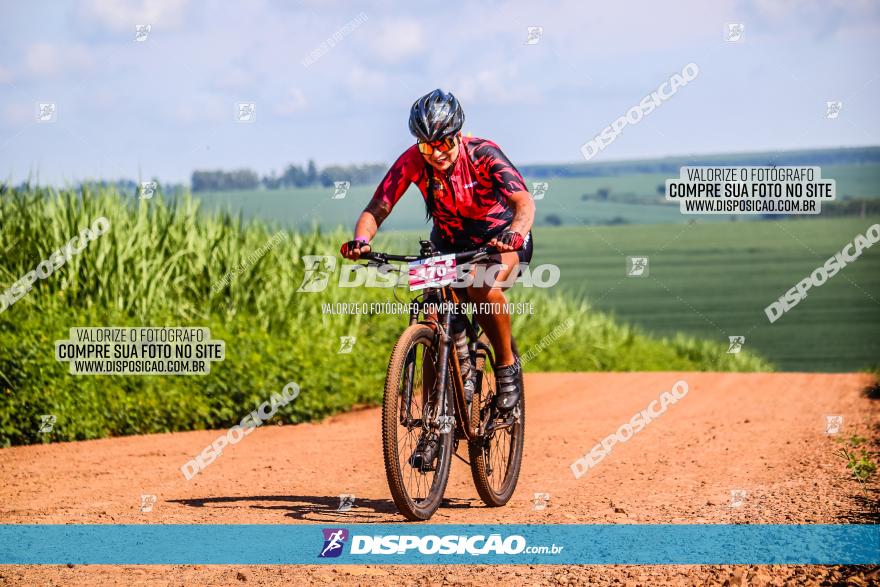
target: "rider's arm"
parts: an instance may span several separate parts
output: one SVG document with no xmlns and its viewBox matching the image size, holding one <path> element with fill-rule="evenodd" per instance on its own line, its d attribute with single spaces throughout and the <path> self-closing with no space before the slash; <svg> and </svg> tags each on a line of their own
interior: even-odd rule
<svg viewBox="0 0 880 587">
<path fill-rule="evenodd" d="M 405 192 L 421 168 L 421 157 L 418 152 L 417 147 L 413 146 L 402 154 L 389 170 L 377 188 L 373 196 L 359 217 L 354 229 L 354 240 L 369 243 L 374 237 L 379 227 Z M 343 251 L 343 255 L 356 260 L 360 253 L 364 253 L 370 250 L 369 244 L 356 248 L 352 247 Z M 347 249 L 347 245 L 342 248 Z"/>
<path fill-rule="evenodd" d="M 517 232 L 523 240 L 531 229 L 534 221 L 535 209 L 533 198 L 527 190 L 525 183 L 520 173 L 496 144 L 490 141 L 486 141 L 477 150 L 477 155 L 486 157 L 489 162 L 489 169 L 496 191 L 506 198 L 509 204 L 514 210 L 514 217 L 507 231 Z M 501 242 L 497 238 L 488 243 L 502 251 L 516 250 L 516 248 Z"/>
<path fill-rule="evenodd" d="M 376 233 L 381 222 L 377 216 L 377 214 L 369 210 L 369 208 L 363 211 L 359 217 L 354 229 L 355 238 L 365 237 L 367 242 L 372 241 Z"/>
<path fill-rule="evenodd" d="M 371 240 L 378 228 L 388 216 L 395 205 L 400 199 L 423 166 L 418 150 L 414 145 L 402 154 L 392 166 L 378 186 L 373 196 L 361 215 L 355 228 L 355 236 L 368 233 Z M 358 232 L 361 228 L 366 232 Z"/>
<path fill-rule="evenodd" d="M 515 209 L 514 218 L 509 229 L 517 232 L 524 236 L 531 230 L 534 221 L 535 211 L 535 206 L 534 201 L 531 195 L 528 191 L 516 191 L 509 198 Z"/>
</svg>

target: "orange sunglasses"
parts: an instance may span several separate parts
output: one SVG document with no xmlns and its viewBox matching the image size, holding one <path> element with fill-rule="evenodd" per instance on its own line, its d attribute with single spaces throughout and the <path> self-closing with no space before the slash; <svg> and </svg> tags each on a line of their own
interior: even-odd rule
<svg viewBox="0 0 880 587">
<path fill-rule="evenodd" d="M 420 141 L 417 143 L 419 150 L 422 154 L 428 155 L 432 154 L 435 149 L 442 153 L 447 152 L 456 146 L 456 134 L 442 139 L 431 142 L 424 142 Z"/>
</svg>

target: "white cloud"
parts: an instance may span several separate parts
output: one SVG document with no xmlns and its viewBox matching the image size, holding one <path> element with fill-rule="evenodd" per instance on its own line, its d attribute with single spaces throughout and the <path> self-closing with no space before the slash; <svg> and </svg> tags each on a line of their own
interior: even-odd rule
<svg viewBox="0 0 880 587">
<path fill-rule="evenodd" d="M 759 19 L 764 20 L 775 30 L 776 34 L 781 30 L 793 30 L 802 33 L 813 33 L 822 36 L 840 34 L 850 35 L 860 29 L 872 30 L 876 33 L 880 11 L 880 7 L 875 0 L 764 0 L 749 4 Z"/>
<path fill-rule="evenodd" d="M 308 103 L 304 94 L 299 88 L 294 88 L 289 90 L 285 100 L 276 105 L 275 109 L 275 113 L 285 117 L 302 111 L 307 108 Z"/>
<path fill-rule="evenodd" d="M 369 70 L 359 66 L 353 66 L 346 80 L 346 84 L 350 91 L 358 93 L 373 93 L 387 88 L 388 80 L 386 74 L 376 70 Z"/>
<path fill-rule="evenodd" d="M 369 43 L 374 55 L 384 62 L 391 64 L 401 62 L 424 52 L 426 40 L 424 30 L 421 23 L 413 19 L 391 19 L 383 22 L 374 30 L 369 31 Z"/>
<path fill-rule="evenodd" d="M 449 85 L 448 90 L 453 92 L 457 97 L 465 103 L 511 104 L 516 103 L 533 103 L 540 100 L 541 96 L 535 84 L 522 80 L 517 67 L 510 63 L 493 68 L 481 70 L 471 75 L 458 78 L 457 82 Z"/>
<path fill-rule="evenodd" d="M 183 23 L 185 14 L 189 4 L 189 0 L 87 0 L 81 5 L 80 16 L 83 20 L 96 23 L 115 32 L 130 31 L 133 36 L 136 24 L 151 24 L 155 27 L 167 30 L 176 28 Z"/>
<path fill-rule="evenodd" d="M 215 86 L 220 89 L 240 90 L 254 85 L 254 78 L 252 73 L 244 68 L 237 66 L 230 66 L 222 71 L 215 79 Z"/>
<path fill-rule="evenodd" d="M 16 125 L 34 121 L 35 117 L 35 104 L 27 104 L 20 102 L 14 102 L 6 105 L 2 113 L 2 121 L 8 124 Z"/>
<path fill-rule="evenodd" d="M 67 45 L 62 48 L 49 43 L 42 42 L 31 45 L 27 48 L 24 59 L 25 70 L 35 77 L 55 77 L 59 75 L 75 73 L 90 69 L 94 66 L 94 58 L 88 49 L 81 45 Z"/>
<path fill-rule="evenodd" d="M 176 121 L 183 124 L 230 122 L 234 122 L 235 103 L 213 94 L 200 94 L 190 99 L 177 101 L 172 110 L 172 118 Z M 259 104 L 257 104 L 257 114 L 259 117 Z"/>
</svg>

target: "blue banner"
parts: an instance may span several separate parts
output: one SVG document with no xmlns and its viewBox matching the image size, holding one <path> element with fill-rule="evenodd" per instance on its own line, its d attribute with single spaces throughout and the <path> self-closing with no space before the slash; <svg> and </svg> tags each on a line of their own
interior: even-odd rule
<svg viewBox="0 0 880 587">
<path fill-rule="evenodd" d="M 872 525 L 451 525 L 427 524 L 274 525 L 0 525 L 0 564 L 457 564 L 880 564 L 880 526 Z"/>
</svg>

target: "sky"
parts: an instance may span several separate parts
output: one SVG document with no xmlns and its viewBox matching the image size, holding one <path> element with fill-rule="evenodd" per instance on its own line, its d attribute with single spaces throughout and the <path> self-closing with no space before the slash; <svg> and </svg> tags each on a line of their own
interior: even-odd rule
<svg viewBox="0 0 880 587">
<path fill-rule="evenodd" d="M 413 100 L 437 87 L 456 94 L 466 114 L 465 132 L 496 141 L 515 164 L 584 162 L 580 147 L 689 63 L 697 63 L 700 74 L 637 124 L 629 125 L 592 162 L 665 156 L 880 144 L 880 121 L 875 103 L 879 86 L 880 2 L 859 0 L 671 1 L 606 1 L 433 3 L 301 1 L 82 0 L 77 2 L 0 0 L 0 178 L 17 182 L 30 177 L 56 184 L 90 179 L 149 178 L 188 183 L 193 169 L 253 169 L 262 175 L 313 158 L 319 165 L 392 162 L 414 141 L 406 127 Z M 253 122 L 236 121 L 238 103 L 255 104 Z M 739 41 L 727 40 L 729 23 L 743 24 Z M 39 104 L 55 104 L 46 122 L 38 120 Z M 843 104 L 836 118 L 825 117 L 829 100 Z M 538 42 L 527 44 L 528 27 L 543 27 Z M 136 25 L 151 25 L 145 40 L 135 41 Z"/>
</svg>

